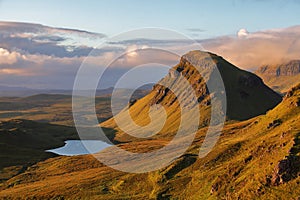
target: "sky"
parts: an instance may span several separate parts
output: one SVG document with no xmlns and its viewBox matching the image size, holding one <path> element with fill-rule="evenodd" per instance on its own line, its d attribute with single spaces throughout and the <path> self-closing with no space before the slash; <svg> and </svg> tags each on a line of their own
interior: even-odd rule
<svg viewBox="0 0 300 200">
<path fill-rule="evenodd" d="M 152 72 L 150 77 L 148 69 L 146 74 L 141 74 L 139 78 L 143 79 L 152 78 L 152 82 L 156 82 L 167 73 L 167 68 L 159 68 L 159 63 L 172 68 L 180 59 L 162 52 L 146 51 L 137 51 L 158 48 L 172 51 L 182 55 L 190 50 L 199 49 L 213 52 L 221 56 L 238 67 L 250 71 L 255 71 L 259 66 L 274 64 L 279 64 L 294 59 L 300 59 L 300 26 L 299 19 L 300 1 L 296 0 L 190 0 L 154 0 L 150 1 L 134 0 L 85 0 L 63 1 L 53 0 L 49 1 L 33 0 L 0 0 L 0 86 L 33 88 L 46 89 L 72 89 L 77 72 L 83 64 L 90 66 L 93 74 L 100 69 L 104 69 L 108 63 L 113 63 L 107 71 L 100 87 L 105 88 L 113 86 L 118 79 L 132 68 L 148 62 Z M 187 38 L 191 38 L 201 45 L 201 49 L 190 44 Z M 133 83 L 127 83 L 123 87 L 135 87 Z M 126 53 L 123 57 L 117 58 L 121 53 Z M 157 65 L 153 64 L 151 59 L 155 60 Z M 142 29 L 144 28 L 159 28 L 157 29 Z M 117 36 L 118 40 L 111 39 Z M 97 46 L 104 43 L 101 47 Z"/>
<path fill-rule="evenodd" d="M 110 36 L 133 29 L 145 27 L 158 27 L 170 29 L 184 33 L 192 37 L 203 38 L 207 38 L 225 35 L 235 34 L 239 29 L 244 28 L 251 32 L 267 29 L 287 27 L 299 24 L 299 18 L 298 14 L 300 7 L 300 2 L 297 0 L 211 0 L 172 0 L 168 1 L 154 0 L 150 1 L 132 0 L 92 0 L 88 1 L 84 0 L 65 1 L 57 0 L 46 1 L 34 0 L 0 0 L 0 20 L 7 21 L 16 21 L 36 23 L 57 27 L 65 27 L 79 29 L 106 34 Z"/>
</svg>

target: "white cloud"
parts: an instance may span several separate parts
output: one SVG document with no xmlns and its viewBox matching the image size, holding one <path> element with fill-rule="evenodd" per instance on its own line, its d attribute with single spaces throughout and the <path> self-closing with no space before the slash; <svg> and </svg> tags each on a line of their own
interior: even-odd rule
<svg viewBox="0 0 300 200">
<path fill-rule="evenodd" d="M 138 46 L 136 45 L 132 45 L 128 47 L 127 46 L 126 52 L 126 56 L 130 58 L 134 58 L 137 57 L 138 53 L 137 54 L 138 49 Z"/>
<path fill-rule="evenodd" d="M 240 38 L 244 38 L 248 36 L 249 32 L 245 29 L 243 29 L 245 28 L 241 29 L 237 32 L 237 36 Z"/>
<path fill-rule="evenodd" d="M 11 52 L 6 49 L 2 48 L 0 48 L 0 64 L 6 64 L 11 65 L 15 63 L 20 59 L 26 59 L 26 56 L 19 54 L 21 53 L 15 52 Z"/>
<path fill-rule="evenodd" d="M 297 26 L 288 28 L 267 30 L 251 33 L 245 34 L 245 31 L 240 31 L 244 39 L 240 39 L 240 37 L 225 37 L 213 39 L 203 45 L 206 49 L 220 55 L 237 66 L 244 69 L 249 70 L 255 70 L 262 65 L 272 64 L 276 64 L 284 62 L 295 59 L 300 59 L 300 42 L 298 38 L 300 38 L 300 26 Z"/>
</svg>

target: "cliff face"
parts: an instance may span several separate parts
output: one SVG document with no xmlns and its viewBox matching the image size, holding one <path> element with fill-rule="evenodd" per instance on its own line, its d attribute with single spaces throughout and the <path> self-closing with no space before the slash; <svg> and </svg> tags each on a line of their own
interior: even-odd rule
<svg viewBox="0 0 300 200">
<path fill-rule="evenodd" d="M 285 93 L 288 89 L 296 85 L 300 79 L 300 60 L 293 60 L 286 63 L 279 64 L 275 65 L 266 65 L 259 68 L 256 72 L 256 74 L 260 76 L 268 86 L 281 93 Z"/>
<path fill-rule="evenodd" d="M 262 74 L 268 76 L 277 76 L 275 77 L 284 76 L 293 76 L 299 74 L 300 74 L 300 60 L 293 60 L 289 62 L 284 64 L 275 65 L 271 66 L 271 65 L 262 66 L 262 67 L 258 69 L 257 73 Z"/>
<path fill-rule="evenodd" d="M 200 106 L 210 106 L 210 96 L 216 91 L 208 91 L 208 90 L 205 80 L 215 81 L 212 77 L 215 72 L 217 67 L 223 80 L 226 92 L 227 100 L 227 118 L 234 120 L 244 120 L 264 113 L 275 106 L 281 101 L 281 97 L 265 85 L 259 77 L 249 72 L 240 69 L 225 60 L 221 57 L 214 54 L 198 51 L 193 51 L 183 55 L 178 65 L 174 66 L 170 71 L 168 75 L 157 84 L 153 88 L 152 92 L 154 96 L 151 100 L 150 104 L 158 104 L 169 105 L 175 102 L 176 98 L 169 89 L 160 85 L 160 83 L 166 84 L 169 81 L 171 77 L 182 76 L 187 80 L 193 88 L 198 99 L 197 99 Z M 179 80 L 175 80 L 173 84 L 179 85 L 181 84 Z M 206 76 L 204 79 L 198 71 L 199 69 L 203 71 L 202 75 Z"/>
</svg>

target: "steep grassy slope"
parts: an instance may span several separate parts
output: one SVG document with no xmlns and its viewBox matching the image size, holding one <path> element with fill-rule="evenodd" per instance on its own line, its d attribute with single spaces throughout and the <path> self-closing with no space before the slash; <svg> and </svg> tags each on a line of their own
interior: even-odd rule
<svg viewBox="0 0 300 200">
<path fill-rule="evenodd" d="M 255 73 L 261 77 L 268 86 L 269 86 L 276 91 L 280 93 L 285 93 L 292 87 L 299 83 L 300 77 L 300 60 L 293 60 L 291 61 L 286 63 L 275 65 L 268 65 L 260 67 Z"/>
<path fill-rule="evenodd" d="M 154 172 L 141 174 L 132 174 L 120 172 L 105 166 L 94 159 L 91 155 L 83 156 L 51 158 L 30 168 L 23 173 L 10 179 L 1 186 L 0 198 L 19 198 L 26 197 L 30 199 L 39 198 L 72 199 L 76 198 L 89 199 L 269 199 L 296 199 L 300 197 L 299 187 L 300 183 L 300 169 L 299 165 L 300 147 L 300 85 L 288 93 L 280 104 L 266 114 L 246 121 L 226 124 L 219 141 L 215 148 L 204 158 L 200 159 L 197 154 L 207 128 L 200 128 L 193 144 L 187 153 L 179 158 L 171 165 L 163 169 Z M 145 148 L 156 148 L 165 142 L 161 140 L 146 140 L 123 144 L 133 151 L 145 151 Z"/>
<path fill-rule="evenodd" d="M 148 113 L 150 106 L 161 105 L 165 108 L 167 115 L 167 119 L 163 128 L 157 136 L 165 137 L 166 134 L 176 133 L 181 119 L 181 106 L 178 99 L 179 94 L 185 98 L 184 106 L 193 108 L 198 106 L 200 111 L 200 128 L 209 124 L 211 111 L 211 98 L 219 98 L 218 91 L 208 91 L 205 79 L 214 84 L 214 75 L 218 69 L 223 80 L 226 92 L 227 104 L 227 111 L 226 116 L 228 120 L 244 120 L 262 114 L 276 106 L 281 101 L 281 97 L 276 93 L 265 85 L 259 77 L 249 72 L 239 69 L 219 56 L 211 53 L 196 51 L 192 51 L 181 57 L 180 63 L 171 69 L 168 75 L 155 85 L 150 93 L 122 112 L 117 117 L 123 122 L 125 128 L 131 132 L 133 127 L 125 116 L 128 108 L 134 122 L 139 125 L 144 126 L 150 122 L 149 113 Z M 196 105 L 193 104 L 191 95 L 186 93 L 185 87 L 183 84 L 182 77 L 185 78 L 195 91 L 197 100 Z M 120 131 L 115 139 L 119 141 L 131 141 L 136 139 Z M 100 126 L 118 129 L 118 127 L 113 118 L 101 124 Z M 179 93 L 176 97 L 171 89 L 166 88 L 162 85 L 170 85 L 178 88 Z M 157 111 L 152 118 L 158 121 L 163 121 L 162 113 Z M 218 110 L 223 111 L 223 105 L 221 104 Z M 201 71 L 202 75 L 198 72 Z"/>
</svg>

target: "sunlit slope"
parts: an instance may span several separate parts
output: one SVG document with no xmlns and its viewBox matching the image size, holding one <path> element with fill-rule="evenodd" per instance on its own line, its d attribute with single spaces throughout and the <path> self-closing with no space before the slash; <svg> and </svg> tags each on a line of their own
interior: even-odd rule
<svg viewBox="0 0 300 200">
<path fill-rule="evenodd" d="M 154 172 L 141 174 L 132 174 L 120 172 L 105 166 L 90 156 L 60 157 L 41 162 L 3 184 L 0 198 L 15 198 L 27 196 L 29 198 L 60 198 L 71 199 L 78 198 L 101 199 L 205 199 L 297 199 L 300 195 L 299 187 L 300 181 L 299 172 L 300 140 L 300 85 L 291 90 L 280 104 L 266 114 L 241 122 L 225 124 L 220 140 L 213 150 L 205 157 L 201 159 L 197 155 L 207 128 L 200 128 L 193 144 L 187 153 L 174 161 L 170 166 Z M 139 141 L 120 145 L 129 145 L 132 151 L 143 151 L 147 148 L 152 150 L 164 144 L 159 139 Z"/>
<path fill-rule="evenodd" d="M 221 57 L 211 53 L 196 51 L 192 51 L 181 57 L 180 63 L 170 69 L 169 74 L 154 86 L 151 92 L 143 98 L 139 100 L 129 107 L 124 109 L 117 117 L 125 126 L 126 130 L 135 131 L 129 129 L 133 126 L 128 122 L 126 126 L 126 120 L 130 120 L 125 115 L 129 108 L 130 115 L 137 125 L 144 126 L 151 122 L 149 115 L 149 108 L 154 106 L 154 110 L 159 105 L 164 107 L 167 115 L 165 125 L 157 136 L 167 133 L 176 133 L 181 119 L 181 106 L 178 100 L 178 96 L 181 95 L 185 97 L 184 106 L 189 106 L 191 110 L 196 107 L 200 112 L 200 119 L 199 127 L 203 127 L 208 125 L 210 121 L 211 107 L 211 98 L 218 98 L 218 95 L 213 93 L 216 91 L 209 91 L 205 81 L 209 81 L 214 84 L 215 73 L 218 69 L 223 80 L 226 92 L 227 104 L 227 110 L 226 117 L 230 120 L 244 120 L 264 113 L 275 106 L 281 101 L 281 97 L 265 85 L 259 77 L 249 72 L 240 69 L 225 60 Z M 154 113 L 152 118 L 158 122 L 153 124 L 154 129 L 160 126 L 159 122 L 164 121 L 165 117 L 163 112 L 159 111 Z M 186 94 L 183 78 L 188 81 L 189 85 L 193 88 L 196 96 L 196 104 L 193 104 L 194 100 L 192 95 Z M 129 141 L 135 139 L 120 131 L 116 139 L 120 141 Z M 101 124 L 102 127 L 118 128 L 113 118 Z M 176 90 L 176 96 L 172 91 L 162 85 L 172 85 Z M 224 110 L 221 106 L 219 110 Z"/>
</svg>

